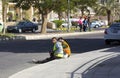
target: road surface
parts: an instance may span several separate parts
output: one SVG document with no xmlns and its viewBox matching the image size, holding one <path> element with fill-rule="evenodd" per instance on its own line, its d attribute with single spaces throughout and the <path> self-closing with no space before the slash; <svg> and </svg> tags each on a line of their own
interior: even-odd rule
<svg viewBox="0 0 120 78">
<path fill-rule="evenodd" d="M 51 48 L 51 40 L 33 40 L 29 41 L 8 41 L 0 42 L 0 78 L 9 78 L 7 77 L 15 73 L 24 69 L 35 65 L 29 62 L 33 59 L 39 59 L 41 60 L 47 58 L 45 57 L 49 57 L 49 54 L 48 53 Z M 70 45 L 72 49 L 73 54 L 87 52 L 95 50 L 102 49 L 107 47 L 111 47 L 115 45 L 110 46 L 106 46 L 104 43 L 103 37 L 103 33 L 98 33 L 100 34 L 79 35 L 71 37 L 66 37 L 66 38 Z"/>
</svg>

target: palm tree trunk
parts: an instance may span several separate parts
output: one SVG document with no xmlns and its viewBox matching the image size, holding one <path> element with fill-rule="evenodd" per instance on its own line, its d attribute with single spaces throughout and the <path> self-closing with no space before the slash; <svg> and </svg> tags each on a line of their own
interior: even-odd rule
<svg viewBox="0 0 120 78">
<path fill-rule="evenodd" d="M 62 20 L 62 12 L 58 12 L 59 21 L 60 20 Z"/>
<path fill-rule="evenodd" d="M 48 14 L 42 14 L 42 21 L 43 19 L 42 24 L 41 33 L 44 34 L 46 33 L 47 27 L 47 18 Z"/>
<path fill-rule="evenodd" d="M 7 0 L 2 0 L 3 6 L 3 26 L 4 26 L 3 30 L 3 34 L 7 33 L 6 32 L 6 24 L 7 12 Z"/>
<path fill-rule="evenodd" d="M 81 15 L 84 16 L 84 9 L 81 9 Z"/>
<path fill-rule="evenodd" d="M 107 10 L 107 13 L 108 25 L 112 24 L 111 23 L 110 19 L 111 15 L 111 10 Z"/>
</svg>

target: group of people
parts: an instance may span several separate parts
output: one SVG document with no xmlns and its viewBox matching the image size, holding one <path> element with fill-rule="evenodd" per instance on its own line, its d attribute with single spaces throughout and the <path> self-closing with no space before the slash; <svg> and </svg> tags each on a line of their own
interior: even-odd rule
<svg viewBox="0 0 120 78">
<path fill-rule="evenodd" d="M 85 32 L 86 32 L 89 24 L 89 19 L 85 17 L 85 18 L 80 17 L 79 22 L 78 20 L 79 29 L 80 27 L 80 32 L 84 31 Z"/>
<path fill-rule="evenodd" d="M 71 53 L 71 50 L 69 44 L 61 37 L 57 39 L 58 38 L 54 37 L 52 39 L 53 47 L 52 51 L 49 52 L 50 55 L 51 56 L 43 61 L 37 60 L 34 59 L 33 62 L 35 63 L 39 63 L 46 62 L 56 59 L 66 58 L 70 57 Z"/>
</svg>

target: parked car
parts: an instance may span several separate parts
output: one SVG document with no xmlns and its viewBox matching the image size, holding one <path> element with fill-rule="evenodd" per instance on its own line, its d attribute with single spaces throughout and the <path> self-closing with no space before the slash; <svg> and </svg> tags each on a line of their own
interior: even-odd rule
<svg viewBox="0 0 120 78">
<path fill-rule="evenodd" d="M 3 25 L 4 24 L 0 23 L 0 32 L 4 31 L 3 30 Z"/>
<path fill-rule="evenodd" d="M 110 27 L 106 29 L 104 33 L 106 34 L 104 34 L 105 44 L 108 45 L 112 42 L 116 41 L 120 42 L 120 23 L 113 23 Z"/>
<path fill-rule="evenodd" d="M 68 28 L 68 22 L 66 20 L 62 25 L 62 27 Z M 70 27 L 72 26 L 71 20 L 69 23 Z"/>
<path fill-rule="evenodd" d="M 29 21 L 21 21 L 16 24 L 17 25 L 9 26 L 7 28 L 7 32 L 16 32 L 20 33 L 28 31 L 35 32 L 37 29 L 38 31 L 38 25 Z"/>
<path fill-rule="evenodd" d="M 101 26 L 106 26 L 105 21 L 100 21 Z"/>
<path fill-rule="evenodd" d="M 101 21 L 93 21 L 92 23 L 91 21 L 90 27 L 93 28 L 97 28 L 102 26 L 100 22 Z"/>
</svg>

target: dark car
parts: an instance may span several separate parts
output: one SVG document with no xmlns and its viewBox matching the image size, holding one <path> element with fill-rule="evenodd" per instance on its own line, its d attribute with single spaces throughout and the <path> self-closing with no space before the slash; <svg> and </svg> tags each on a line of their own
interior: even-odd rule
<svg viewBox="0 0 120 78">
<path fill-rule="evenodd" d="M 35 32 L 37 29 L 38 31 L 38 25 L 29 21 L 21 21 L 16 24 L 17 25 L 12 26 L 8 26 L 7 28 L 7 32 L 16 32 L 20 33 L 28 31 Z"/>
</svg>

